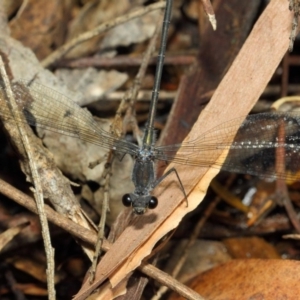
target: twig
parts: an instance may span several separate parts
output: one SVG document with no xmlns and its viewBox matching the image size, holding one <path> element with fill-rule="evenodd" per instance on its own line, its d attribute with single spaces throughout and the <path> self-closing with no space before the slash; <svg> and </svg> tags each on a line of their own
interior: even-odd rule
<svg viewBox="0 0 300 300">
<path fill-rule="evenodd" d="M 71 234 L 88 243 L 92 245 L 96 243 L 97 238 L 97 234 L 93 231 L 85 228 L 77 224 L 66 217 L 56 212 L 51 208 L 47 205 L 45 205 L 45 213 L 49 221 L 71 233 Z M 194 299 L 203 300 L 203 298 L 199 295 L 190 289 L 186 287 L 175 279 L 158 269 L 153 266 L 146 263 L 143 263 L 138 269 L 145 274 L 156 280 L 160 283 L 167 286 L 171 289 L 178 292 L 178 293 L 185 297 L 188 295 L 195 298 L 187 298 L 190 299 Z M 38 212 L 35 204 L 32 198 L 23 193 L 4 181 L 0 179 L 0 193 L 8 197 L 33 212 L 37 214 Z M 102 246 L 102 250 L 107 252 L 110 249 L 111 245 L 108 241 L 104 240 Z M 185 294 L 181 294 L 182 292 Z"/>
<path fill-rule="evenodd" d="M 109 22 L 107 22 L 98 26 L 92 30 L 81 34 L 77 37 L 68 42 L 59 48 L 41 62 L 42 66 L 46 68 L 51 65 L 72 49 L 77 45 L 94 37 L 116 26 L 135 18 L 140 17 L 154 10 L 160 9 L 165 7 L 165 2 L 160 1 L 160 2 L 142 8 L 123 16 L 121 16 Z"/>
<path fill-rule="evenodd" d="M 277 178 L 276 183 L 276 189 L 275 196 L 278 196 L 281 203 L 285 208 L 291 222 L 297 231 L 300 234 L 300 225 L 297 214 L 293 206 L 290 198 L 288 194 L 287 186 L 285 182 L 282 178 Z M 276 149 L 276 172 L 283 175 L 286 171 L 285 163 L 285 147 L 281 146 Z M 280 124 L 278 132 L 278 143 L 284 145 L 286 137 L 285 124 L 283 120 L 280 120 Z"/>
<path fill-rule="evenodd" d="M 24 147 L 27 155 L 30 168 L 32 176 L 34 187 L 34 195 L 36 202 L 39 217 L 41 225 L 42 233 L 45 249 L 47 260 L 47 267 L 46 271 L 47 275 L 47 285 L 49 294 L 48 298 L 52 300 L 56 299 L 55 293 L 54 270 L 54 249 L 52 248 L 49 230 L 48 222 L 46 216 L 44 212 L 44 205 L 43 192 L 41 184 L 39 179 L 39 175 L 37 169 L 32 153 L 31 147 L 25 130 L 21 122 L 17 121 L 21 119 L 19 109 L 10 86 L 10 83 L 6 73 L 5 67 L 1 55 L 0 58 L 0 70 L 1 76 L 3 81 L 6 94 L 8 98 L 7 104 L 10 109 L 15 121 Z"/>
<path fill-rule="evenodd" d="M 274 197 L 278 199 L 278 197 L 280 202 L 279 204 L 284 206 L 286 210 L 288 216 L 295 229 L 300 233 L 300 224 L 296 213 L 288 193 L 286 182 L 281 178 L 277 178 L 276 183 L 276 189 Z M 276 150 L 276 159 L 275 163 L 276 173 L 284 174 L 286 171 L 286 167 L 285 156 L 286 156 L 284 147 L 277 147 Z M 299 96 L 287 96 L 279 99 L 272 105 L 272 109 L 279 110 L 281 105 L 291 102 L 291 103 L 295 102 L 299 102 Z M 278 131 L 278 135 L 277 139 L 280 144 L 284 144 L 286 136 L 285 129 L 285 125 L 283 120 L 281 120 L 280 125 Z"/>
<path fill-rule="evenodd" d="M 203 297 L 183 284 L 179 282 L 171 276 L 167 274 L 153 266 L 149 264 L 147 265 L 143 263 L 142 263 L 140 267 L 138 269 L 142 271 L 145 274 L 161 283 L 166 286 L 170 288 L 176 292 L 181 295 L 186 299 L 197 300 L 195 299 L 201 300 L 205 300 Z"/>
<path fill-rule="evenodd" d="M 65 216 L 55 211 L 46 204 L 45 203 L 44 209 L 45 207 L 45 213 L 49 221 L 70 233 L 75 236 L 79 238 L 83 241 L 91 244 L 95 244 L 96 240 L 96 234 L 94 231 L 86 229 L 85 227 L 79 225 Z M 38 215 L 38 211 L 35 203 L 33 199 L 29 196 L 20 191 L 6 182 L 0 179 L 0 193 L 4 195 L 13 200 L 19 204 L 23 206 L 32 212 Z M 108 244 L 105 241 L 103 245 L 103 250 L 107 251 L 109 248 Z"/>
<path fill-rule="evenodd" d="M 111 58 L 100 56 L 96 56 L 80 58 L 76 59 L 68 59 L 59 61 L 55 66 L 60 68 L 64 67 L 71 68 L 84 68 L 88 67 L 109 68 L 123 68 L 127 67 L 140 66 L 142 62 L 143 58 L 142 56 L 135 56 L 133 57 L 129 55 L 119 55 Z M 195 63 L 196 58 L 196 54 L 189 53 L 191 54 L 181 54 L 168 56 L 168 53 L 165 59 L 164 65 L 188 66 Z M 149 65 L 156 65 L 156 57 L 152 57 L 149 62 Z"/>
<path fill-rule="evenodd" d="M 104 96 L 103 99 L 113 101 L 119 101 L 121 98 L 121 102 L 125 97 L 125 93 L 121 91 L 115 91 L 117 92 L 108 93 L 110 94 Z M 151 99 L 152 90 L 140 90 L 138 94 L 137 101 L 149 102 Z M 169 101 L 173 99 L 176 95 L 176 91 L 161 91 L 160 94 L 160 101 L 164 102 L 165 101 Z"/>
<path fill-rule="evenodd" d="M 104 179 L 105 179 L 104 190 L 104 196 L 102 201 L 101 212 L 101 216 L 100 221 L 98 227 L 97 240 L 95 246 L 95 250 L 92 263 L 90 270 L 90 277 L 89 279 L 91 283 L 94 281 L 95 277 L 95 271 L 97 266 L 98 260 L 101 254 L 102 245 L 104 240 L 105 235 L 104 235 L 106 219 L 107 212 L 109 212 L 109 188 L 111 172 L 111 163 L 106 163 L 106 167 Z M 112 151 L 110 151 L 107 161 L 112 161 Z"/>
<path fill-rule="evenodd" d="M 5 277 L 12 292 L 14 296 L 14 299 L 19 300 L 26 300 L 26 298 L 25 296 L 19 288 L 18 289 L 17 283 L 11 271 L 9 270 L 7 270 L 3 273 L 5 273 Z"/>
</svg>

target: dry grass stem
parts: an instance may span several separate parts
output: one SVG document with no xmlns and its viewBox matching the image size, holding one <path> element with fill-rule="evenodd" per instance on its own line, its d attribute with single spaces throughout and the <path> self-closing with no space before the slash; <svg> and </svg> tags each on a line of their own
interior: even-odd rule
<svg viewBox="0 0 300 300">
<path fill-rule="evenodd" d="M 56 298 L 54 277 L 55 273 L 54 254 L 54 248 L 52 248 L 49 229 L 48 222 L 44 209 L 44 202 L 43 191 L 34 157 L 27 135 L 26 131 L 23 124 L 19 121 L 21 118 L 18 106 L 14 97 L 7 74 L 5 68 L 1 55 L 0 57 L 0 71 L 8 101 L 7 104 L 10 109 L 15 121 L 15 123 L 19 131 L 22 142 L 28 158 L 28 162 L 30 167 L 32 178 L 34 186 L 34 195 L 41 225 L 42 233 L 44 244 L 47 260 L 47 267 L 46 271 L 47 277 L 47 284 L 49 296 L 48 296 L 50 300 L 55 300 Z M 3 103 L 6 99 L 2 99 Z"/>
</svg>

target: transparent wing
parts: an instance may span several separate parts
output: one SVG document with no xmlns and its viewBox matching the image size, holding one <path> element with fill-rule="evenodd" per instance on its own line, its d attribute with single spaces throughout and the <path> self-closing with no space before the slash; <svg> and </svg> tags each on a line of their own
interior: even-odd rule
<svg viewBox="0 0 300 300">
<path fill-rule="evenodd" d="M 104 129 L 94 120 L 92 116 L 87 110 L 83 109 L 67 97 L 55 91 L 40 84 L 34 83 L 28 86 L 22 81 L 13 84 L 12 87 L 16 100 L 28 124 L 73 137 L 79 138 L 84 141 L 109 149 L 116 148 L 119 152 L 132 154 L 136 153 L 138 146 L 123 139 L 118 138 Z M 10 111 L 6 108 L 2 107 L 0 110 L 0 115 L 12 119 Z M 24 122 L 24 118 L 19 121 Z"/>
<path fill-rule="evenodd" d="M 232 172 L 247 174 L 270 178 L 277 177 L 294 179 L 294 175 L 300 168 L 300 118 L 299 113 L 262 113 L 232 120 L 212 129 L 197 140 L 175 145 L 156 147 L 156 158 L 167 162 L 172 160 L 176 163 L 197 166 L 212 166 Z M 224 163 L 217 164 L 215 161 L 217 156 L 224 156 Z M 281 158 L 276 158 L 276 149 L 280 149 L 285 151 L 281 151 Z M 235 136 L 233 143 L 226 142 L 227 138 Z M 283 134 L 283 138 L 279 135 L 279 131 Z M 228 155 L 225 154 L 224 150 L 228 150 Z M 277 169 L 275 169 L 275 165 L 277 159 Z M 180 152 L 175 156 L 180 147 Z M 285 172 L 284 167 L 285 169 L 292 172 Z M 244 120 L 241 126 L 238 125 Z"/>
</svg>

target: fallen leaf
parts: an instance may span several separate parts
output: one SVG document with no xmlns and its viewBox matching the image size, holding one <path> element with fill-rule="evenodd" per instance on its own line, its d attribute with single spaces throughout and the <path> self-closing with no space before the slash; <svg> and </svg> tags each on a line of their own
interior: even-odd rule
<svg viewBox="0 0 300 300">
<path fill-rule="evenodd" d="M 249 259 L 247 260 L 233 260 L 208 271 L 193 279 L 188 286 L 197 292 L 207 300 L 223 300 L 227 299 L 234 300 L 293 300 L 299 298 L 300 289 L 299 285 L 300 275 L 300 261 L 269 259 L 265 260 L 261 259 Z M 179 300 L 184 298 L 173 295 L 168 300 Z"/>
</svg>

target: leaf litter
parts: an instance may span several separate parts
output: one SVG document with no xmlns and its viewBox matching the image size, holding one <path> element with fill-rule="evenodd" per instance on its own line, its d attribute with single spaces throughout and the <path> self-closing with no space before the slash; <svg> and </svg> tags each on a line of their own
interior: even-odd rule
<svg viewBox="0 0 300 300">
<path fill-rule="evenodd" d="M 99 271 L 94 286 L 99 286 L 99 282 L 110 278 L 111 286 L 115 288 L 133 270 L 135 270 L 142 260 L 150 254 L 153 248 L 161 238 L 171 230 L 177 227 L 182 218 L 190 211 L 197 207 L 202 200 L 209 183 L 218 171 L 214 168 L 207 170 L 197 168 L 195 169 L 178 166 L 181 177 L 188 187 L 195 186 L 191 191 L 187 190 L 189 198 L 188 207 L 181 197 L 177 187 L 171 180 L 155 191 L 161 201 L 156 212 L 142 217 L 135 217 L 101 261 L 98 267 Z M 227 121 L 231 110 L 235 110 L 245 116 L 260 95 L 283 55 L 288 43 L 283 39 L 289 34 L 288 25 L 289 20 L 285 19 L 287 11 L 285 6 L 276 0 L 267 9 L 261 22 L 256 25 L 259 30 L 276 41 L 277 49 L 272 57 L 269 56 L 267 41 L 260 40 L 260 53 L 255 57 L 249 55 L 258 49 L 255 39 L 260 35 L 255 35 L 255 27 L 252 34 L 253 39 L 248 41 L 233 65 L 216 91 L 208 108 L 202 115 L 189 138 L 192 139 L 192 135 L 197 136 L 210 128 L 214 127 L 214 122 Z M 73 95 L 72 91 L 66 92 L 65 86 L 48 71 L 43 70 L 34 58 L 26 65 L 22 58 L 33 56 L 6 36 L 2 41 L 2 51 L 6 52 L 8 56 L 15 55 L 20 57 L 14 60 L 10 59 L 12 70 L 22 78 L 38 75 L 39 79 L 45 78 L 44 85 L 52 87 L 56 90 L 61 88 L 61 94 Z M 83 170 L 83 163 L 87 163 L 87 158 L 83 158 L 78 175 L 73 176 L 82 180 L 94 178 Z M 278 27 L 266 26 L 270 14 L 274 20 L 278 20 Z M 67 155 L 63 153 L 62 158 L 56 158 L 56 163 L 64 165 L 63 157 Z M 248 82 L 249 77 L 257 79 L 256 85 Z M 106 285 L 103 289 L 105 293 L 109 294 L 110 286 Z M 218 116 L 217 120 L 211 120 L 212 111 Z M 218 273 L 227 275 L 226 268 Z M 270 261 L 271 266 L 276 266 L 277 262 Z M 69 144 L 64 136 L 63 145 Z M 237 82 L 236 87 L 232 87 L 231 82 Z M 255 65 L 251 66 L 252 60 L 256 58 Z M 199 293 L 203 295 L 204 289 L 200 288 Z M 239 69 L 239 65 L 243 66 L 243 73 Z M 278 42 L 278 32 L 280 32 L 280 42 Z M 124 290 L 124 282 L 119 289 Z M 268 265 L 264 265 L 266 269 L 271 270 Z M 38 55 L 44 56 L 43 50 Z M 70 167 L 65 167 L 67 174 Z M 224 102 L 228 106 L 224 110 Z M 225 290 L 230 291 L 229 285 Z M 23 63 L 23 70 L 19 70 Z M 77 149 L 83 147 L 75 145 Z M 54 78 L 49 80 L 49 76 Z M 80 161 L 78 157 L 76 163 Z M 52 138 L 57 141 L 56 137 Z M 195 185 L 199 179 L 199 183 Z"/>
</svg>

